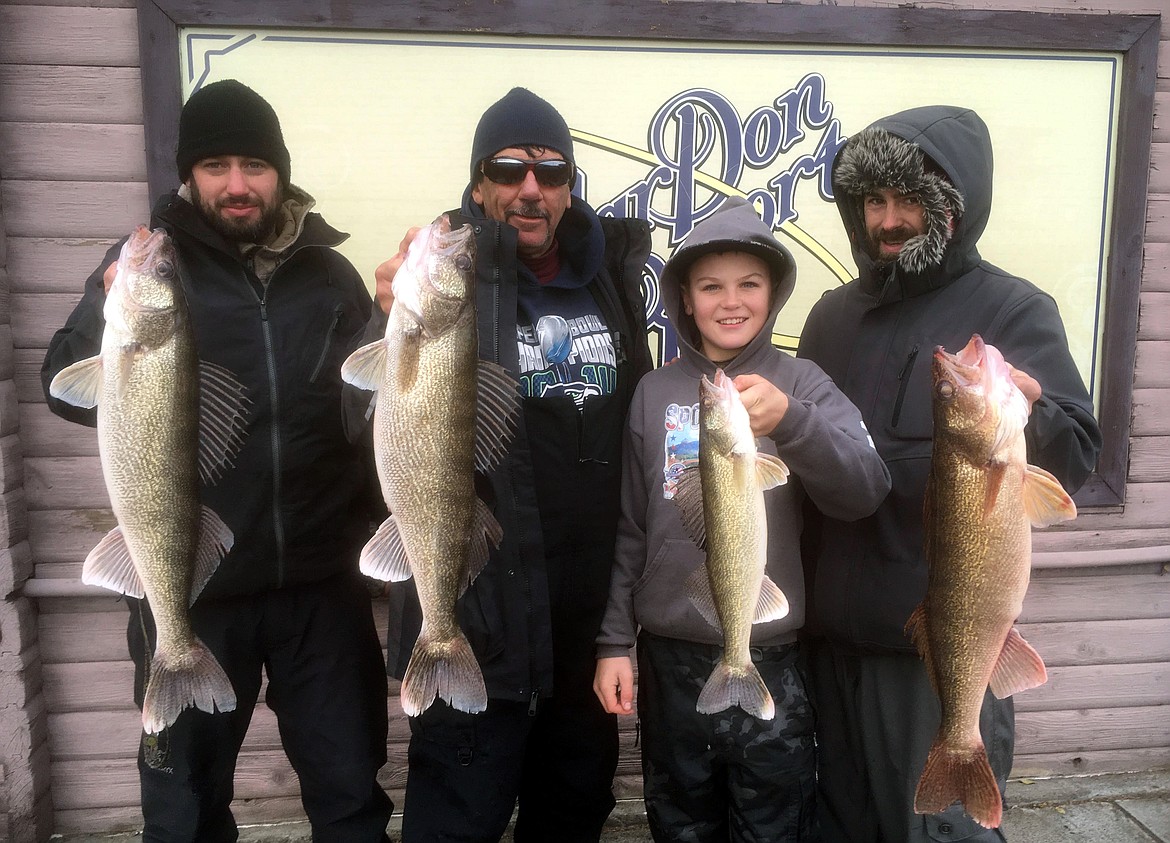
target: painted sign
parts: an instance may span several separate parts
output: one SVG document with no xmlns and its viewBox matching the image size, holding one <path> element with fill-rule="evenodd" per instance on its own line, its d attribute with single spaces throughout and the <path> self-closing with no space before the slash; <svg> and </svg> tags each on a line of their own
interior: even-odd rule
<svg viewBox="0 0 1170 843">
<path fill-rule="evenodd" d="M 654 226 L 654 250 L 644 281 L 652 332 L 660 359 L 672 356 L 675 340 L 658 301 L 657 274 L 675 246 L 727 196 L 746 196 L 798 259 L 797 289 L 778 319 L 774 342 L 793 350 L 809 309 L 824 290 L 852 278 L 854 266 L 832 194 L 828 165 L 844 139 L 879 117 L 913 106 L 946 103 L 974 108 L 990 126 L 996 161 L 992 217 L 979 246 L 984 258 L 1049 290 L 1058 301 L 1082 377 L 1098 396 L 1121 54 L 995 50 L 845 49 L 791 45 L 669 43 L 637 41 L 212 28 L 186 28 L 180 31 L 183 97 L 210 81 L 236 77 L 267 97 L 280 116 L 292 158 L 292 180 L 315 196 L 326 220 L 353 235 L 342 249 L 371 285 L 375 266 L 394 254 L 405 231 L 459 205 L 469 177 L 471 138 L 482 111 L 516 84 L 529 88 L 555 105 L 570 125 L 581 175 L 573 193 L 603 214 L 646 218 Z"/>
</svg>

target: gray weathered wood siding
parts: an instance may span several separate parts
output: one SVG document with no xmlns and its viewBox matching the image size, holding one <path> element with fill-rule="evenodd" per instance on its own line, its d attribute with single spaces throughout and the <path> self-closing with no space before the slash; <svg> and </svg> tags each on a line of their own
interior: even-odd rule
<svg viewBox="0 0 1170 843">
<path fill-rule="evenodd" d="M 125 605 L 107 595 L 27 598 L 19 593 L 24 580 L 76 581 L 85 554 L 112 525 L 92 431 L 60 421 L 46 410 L 37 373 L 48 341 L 78 299 L 82 282 L 111 243 L 149 215 L 136 18 L 132 0 L 0 0 L 0 592 L 0 700 L 0 839 L 43 839 L 48 832 L 129 830 L 140 825 L 135 757 L 140 724 L 131 700 L 131 666 L 125 653 Z M 1049 684 L 1017 697 L 1019 733 L 1016 773 L 1034 775 L 1138 769 L 1170 765 L 1170 427 L 1170 42 L 1170 0 L 1019 0 L 987 3 L 920 3 L 932 8 L 996 8 L 1027 11 L 1161 13 L 1163 17 L 1136 360 L 1128 487 L 1124 506 L 1085 512 L 1070 526 L 1036 535 L 1036 574 L 1022 620 L 1024 633 L 1044 655 L 1051 672 Z M 301 817 L 296 779 L 284 759 L 272 715 L 260 705 L 239 763 L 236 817 L 248 823 Z M 392 693 L 390 757 L 381 779 L 401 807 L 408 727 Z M 637 797 L 641 779 L 631 731 L 623 732 L 618 796 Z M 385 625 L 385 607 L 374 605 L 380 627 Z M 842 0 L 835 5 L 896 5 Z"/>
</svg>

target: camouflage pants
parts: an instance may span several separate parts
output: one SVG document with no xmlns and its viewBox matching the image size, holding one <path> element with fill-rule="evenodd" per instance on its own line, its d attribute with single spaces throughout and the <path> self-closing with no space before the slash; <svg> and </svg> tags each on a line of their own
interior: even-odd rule
<svg viewBox="0 0 1170 843">
<path fill-rule="evenodd" d="M 638 709 L 641 722 L 644 793 L 649 823 L 656 842 L 694 843 L 716 841 L 768 841 L 772 843 L 805 843 L 816 839 L 814 722 L 795 645 L 752 649 L 752 657 L 776 703 L 776 717 L 771 721 L 761 721 L 735 707 L 715 715 L 699 714 L 695 708 L 698 696 L 720 657 L 722 647 L 657 637 L 643 631 L 638 638 Z"/>
</svg>

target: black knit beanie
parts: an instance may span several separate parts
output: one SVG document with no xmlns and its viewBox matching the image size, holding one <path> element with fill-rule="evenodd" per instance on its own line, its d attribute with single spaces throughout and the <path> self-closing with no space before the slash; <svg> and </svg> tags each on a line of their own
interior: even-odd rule
<svg viewBox="0 0 1170 843">
<path fill-rule="evenodd" d="M 475 184 L 478 164 L 504 148 L 532 145 L 550 148 L 562 154 L 567 161 L 574 162 L 572 141 L 567 123 L 558 111 L 548 102 L 525 88 L 515 87 L 486 110 L 479 121 L 474 137 L 470 164 L 471 180 Z"/>
<path fill-rule="evenodd" d="M 235 80 L 223 80 L 208 85 L 193 93 L 182 109 L 179 122 L 179 136 L 176 160 L 180 181 L 185 182 L 190 178 L 193 165 L 204 158 L 220 155 L 235 155 L 253 157 L 266 161 L 278 170 L 282 185 L 287 187 L 290 182 L 290 155 L 284 143 L 278 117 L 269 103 L 252 89 Z"/>
</svg>

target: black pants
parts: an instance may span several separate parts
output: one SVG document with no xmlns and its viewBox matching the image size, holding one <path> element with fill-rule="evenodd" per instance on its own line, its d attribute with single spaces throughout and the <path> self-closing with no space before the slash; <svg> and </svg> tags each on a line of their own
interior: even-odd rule
<svg viewBox="0 0 1170 843">
<path fill-rule="evenodd" d="M 412 732 L 403 822 L 403 843 L 434 843 L 452 841 L 492 843 L 500 840 L 519 799 L 519 813 L 513 839 L 518 843 L 597 843 L 603 825 L 615 803 L 611 789 L 618 756 L 616 716 L 605 714 L 596 698 L 568 700 L 555 698 L 542 699 L 532 715 L 526 703 L 490 700 L 486 711 L 477 715 L 458 712 L 439 701 L 410 722 Z"/>
<path fill-rule="evenodd" d="M 735 707 L 711 716 L 696 712 L 698 696 L 720 657 L 723 648 L 655 636 L 643 631 L 638 636 L 638 711 L 641 722 L 644 796 L 652 834 L 657 843 L 714 843 L 718 841 L 757 841 L 761 843 L 807 843 L 817 840 L 814 725 L 796 644 L 752 649 L 752 658 L 776 704 L 776 717 L 764 722 Z"/>
<path fill-rule="evenodd" d="M 282 745 L 300 781 L 302 803 L 313 829 L 313 840 L 352 843 L 383 841 L 393 805 L 375 778 L 386 759 L 387 717 L 386 678 L 367 591 L 356 575 L 341 575 L 325 581 L 245 597 L 197 603 L 191 610 L 192 628 L 224 667 L 238 698 L 234 712 L 210 714 L 189 708 L 171 726 L 156 736 L 143 733 L 139 761 L 145 841 L 216 843 L 238 840 L 231 804 L 236 760 L 261 688 L 261 669 L 268 674 L 267 705 L 276 713 Z M 155 640 L 153 621 L 146 603 L 132 600 L 127 642 L 136 667 L 135 696 L 140 708 Z"/>
<path fill-rule="evenodd" d="M 1005 838 L 1000 829 L 983 829 L 956 803 L 940 814 L 918 816 L 913 809 L 914 793 L 942 716 L 922 659 L 911 653 L 868 653 L 822 641 L 811 645 L 810 674 L 820 747 L 819 800 L 825 843 L 934 843 L 938 841 L 966 841 L 970 843 L 1001 843 Z M 997 700 L 988 691 L 981 711 L 980 731 L 1002 795 L 1014 752 L 1014 709 L 1011 699 Z"/>
</svg>

